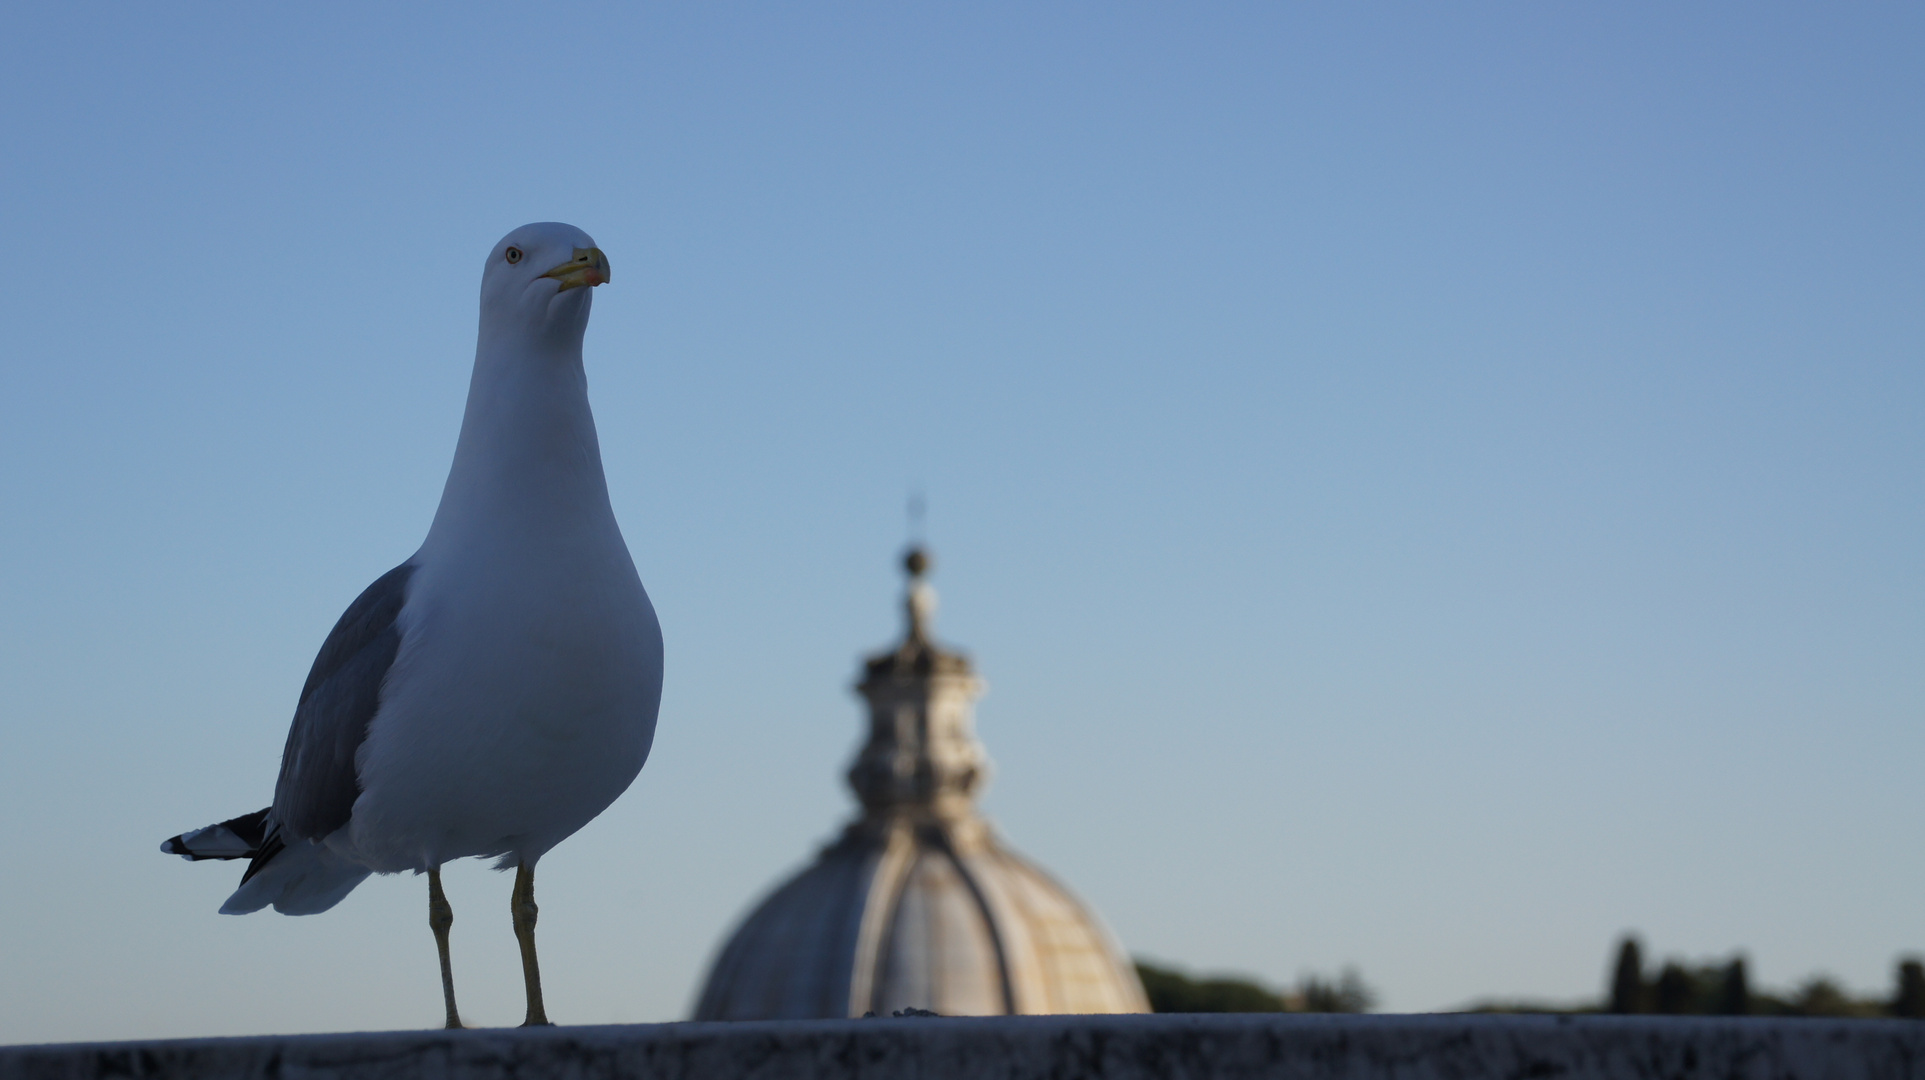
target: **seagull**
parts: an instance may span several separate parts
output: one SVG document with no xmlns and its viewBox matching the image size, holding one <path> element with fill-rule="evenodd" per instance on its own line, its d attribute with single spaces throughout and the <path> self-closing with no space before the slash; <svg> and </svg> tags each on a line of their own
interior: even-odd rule
<svg viewBox="0 0 1925 1080">
<path fill-rule="evenodd" d="M 451 860 L 479 856 L 516 870 L 510 909 L 523 964 L 528 1025 L 547 1025 L 535 944 L 534 869 L 543 855 L 599 814 L 627 789 L 647 759 L 656 724 L 664 666 L 661 629 L 611 509 L 586 387 L 582 351 L 593 288 L 609 281 L 609 262 L 587 233 L 553 222 L 523 225 L 494 245 L 482 276 L 478 345 L 461 430 L 439 507 L 420 550 L 360 593 L 327 636 L 300 693 L 269 808 L 169 838 L 160 849 L 190 859 L 250 859 L 222 914 L 246 914 L 270 905 L 289 916 L 326 912 L 372 873 L 426 873 L 448 1028 L 460 1027 L 448 947 L 453 916 L 439 872 Z"/>
</svg>

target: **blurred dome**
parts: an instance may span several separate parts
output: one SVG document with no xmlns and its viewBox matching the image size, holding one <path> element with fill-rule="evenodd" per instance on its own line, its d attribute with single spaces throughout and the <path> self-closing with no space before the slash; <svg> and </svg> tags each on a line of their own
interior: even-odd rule
<svg viewBox="0 0 1925 1080">
<path fill-rule="evenodd" d="M 870 735 L 847 774 L 863 812 L 807 867 L 764 899 L 729 938 L 709 974 L 694 1015 L 697 1020 L 850 1017 L 917 1007 L 946 1015 L 1147 1012 L 1147 1001 L 1131 963 L 1095 915 L 1048 874 L 1004 845 L 974 806 L 990 765 L 973 731 L 973 702 L 983 688 L 967 658 L 936 646 L 929 633 L 935 594 L 922 578 L 930 563 L 926 552 L 915 548 L 905 560 L 907 631 L 898 647 L 868 659 L 858 690 L 869 705 Z"/>
</svg>

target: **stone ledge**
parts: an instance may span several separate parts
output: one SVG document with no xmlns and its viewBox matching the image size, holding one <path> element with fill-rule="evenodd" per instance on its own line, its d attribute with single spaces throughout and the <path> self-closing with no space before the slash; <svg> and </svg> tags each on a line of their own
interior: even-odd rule
<svg viewBox="0 0 1925 1080">
<path fill-rule="evenodd" d="M 98 1080 L 110 1077 L 218 1080 L 413 1078 L 432 1080 L 643 1078 L 650 1080 L 843 1080 L 994 1078 L 998 1080 L 1243 1080 L 1261 1077 L 1294 1080 L 1794 1080 L 1925 1080 L 1925 1022 L 1820 1020 L 1448 1015 L 1416 1016 L 1243 1015 L 905 1019 L 673 1024 L 283 1036 L 0 1047 L 0 1080 Z"/>
</svg>

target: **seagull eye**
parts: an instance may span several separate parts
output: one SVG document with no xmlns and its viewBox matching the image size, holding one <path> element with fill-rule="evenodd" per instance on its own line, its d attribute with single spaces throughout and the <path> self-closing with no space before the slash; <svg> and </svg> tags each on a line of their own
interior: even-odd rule
<svg viewBox="0 0 1925 1080">
<path fill-rule="evenodd" d="M 521 261 L 523 254 L 519 248 L 512 246 L 506 249 L 505 256 L 507 262 L 512 265 Z"/>
</svg>

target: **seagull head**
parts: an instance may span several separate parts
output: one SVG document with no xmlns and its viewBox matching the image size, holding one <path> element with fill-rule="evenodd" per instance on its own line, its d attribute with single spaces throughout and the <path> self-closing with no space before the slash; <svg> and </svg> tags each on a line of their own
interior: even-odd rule
<svg viewBox="0 0 1925 1080">
<path fill-rule="evenodd" d="M 574 226 L 555 222 L 527 224 L 510 232 L 493 247 L 484 270 L 481 293 L 483 331 L 533 338 L 571 337 L 579 340 L 588 318 L 592 288 L 610 281 L 608 260 L 590 236 Z"/>
</svg>

